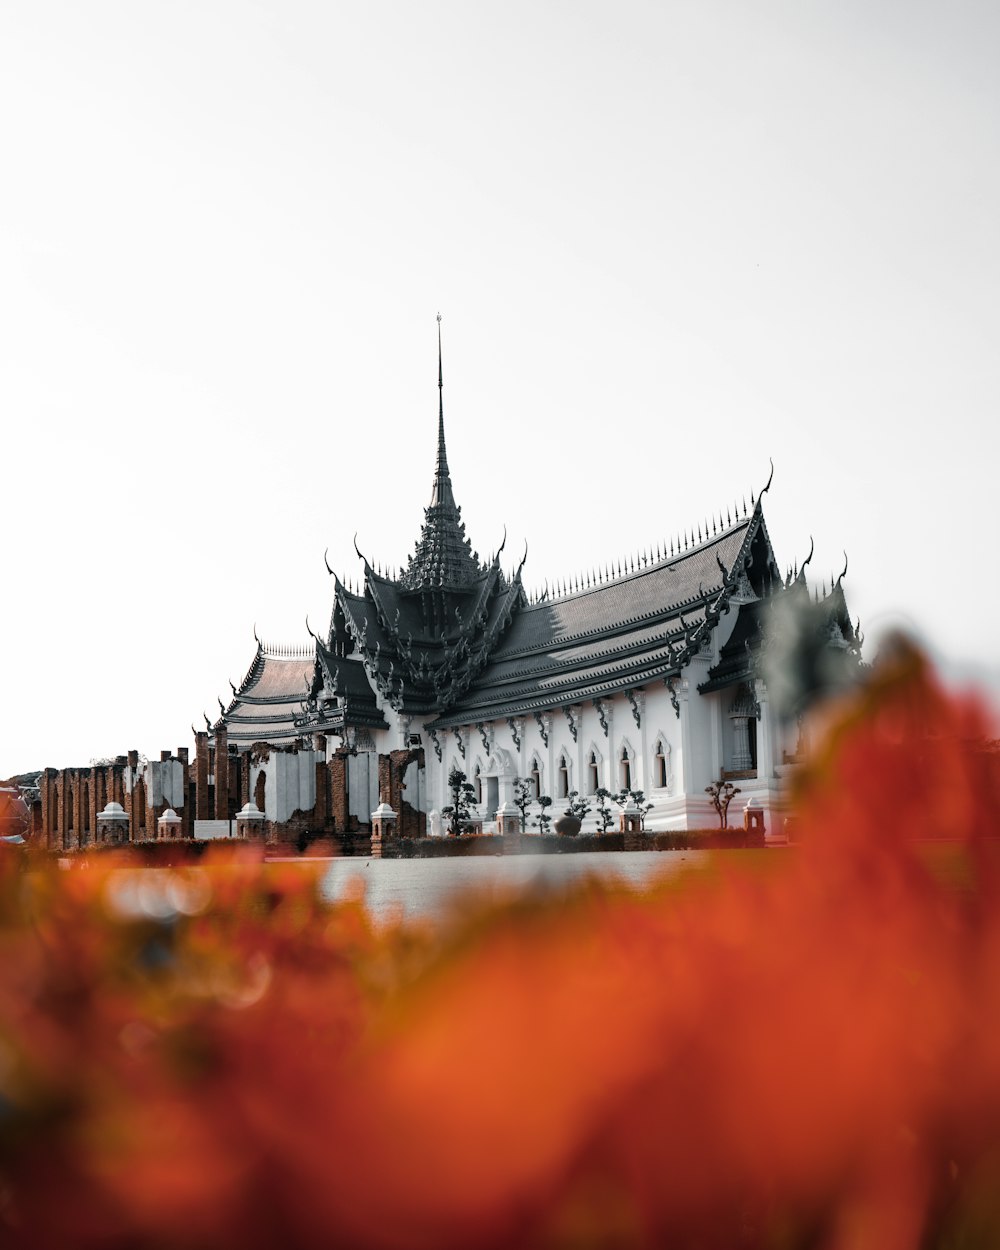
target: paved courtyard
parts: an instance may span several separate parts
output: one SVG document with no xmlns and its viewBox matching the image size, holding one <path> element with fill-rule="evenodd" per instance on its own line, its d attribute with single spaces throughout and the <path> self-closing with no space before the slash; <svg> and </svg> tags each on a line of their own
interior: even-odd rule
<svg viewBox="0 0 1000 1250">
<path fill-rule="evenodd" d="M 360 858 L 331 860 L 325 883 L 325 892 L 332 898 L 338 897 L 351 879 L 361 878 L 366 884 L 366 901 L 376 917 L 384 919 L 400 912 L 408 917 L 444 915 L 452 899 L 468 891 L 488 895 L 520 889 L 556 888 L 589 873 L 640 887 L 657 875 L 689 867 L 703 860 L 707 852 L 678 851 L 670 852 L 625 854 L 613 852 L 600 852 L 554 855 L 487 856 L 433 859 L 385 860 Z"/>
</svg>

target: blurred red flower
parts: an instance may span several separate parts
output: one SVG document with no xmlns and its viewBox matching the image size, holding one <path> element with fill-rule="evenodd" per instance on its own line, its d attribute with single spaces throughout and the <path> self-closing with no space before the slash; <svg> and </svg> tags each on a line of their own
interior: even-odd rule
<svg viewBox="0 0 1000 1250">
<path fill-rule="evenodd" d="M 596 880 L 560 893 L 464 906 L 446 925 L 373 924 L 360 898 L 325 905 L 314 866 L 231 856 L 184 869 L 150 871 L 105 859 L 77 871 L 4 868 L 0 888 L 0 1239 L 11 1245 L 162 1247 L 347 1245 L 380 1247 L 621 1246 L 903 1248 L 1000 1245 L 1000 779 L 982 707 L 944 694 L 917 655 L 904 647 L 851 701 L 826 713 L 825 736 L 797 792 L 798 846 L 784 852 L 721 852 L 641 893 Z"/>
</svg>

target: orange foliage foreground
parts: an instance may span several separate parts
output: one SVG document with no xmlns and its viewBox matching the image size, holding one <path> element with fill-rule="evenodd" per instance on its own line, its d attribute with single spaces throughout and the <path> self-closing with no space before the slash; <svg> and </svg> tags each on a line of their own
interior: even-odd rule
<svg viewBox="0 0 1000 1250">
<path fill-rule="evenodd" d="M 138 872 L 119 861 L 72 871 L 6 869 L 0 909 L 0 1245 L 76 1247 L 343 1246 L 399 1247 L 590 1246 L 951 1248 L 1000 1245 L 1000 797 L 978 708 L 946 697 L 909 653 L 845 708 L 802 793 L 798 850 L 716 856 L 708 866 L 639 894 L 591 883 L 560 894 L 468 908 L 448 925 L 374 927 L 360 900 L 324 906 L 312 867 L 229 859 L 187 869 Z"/>
</svg>

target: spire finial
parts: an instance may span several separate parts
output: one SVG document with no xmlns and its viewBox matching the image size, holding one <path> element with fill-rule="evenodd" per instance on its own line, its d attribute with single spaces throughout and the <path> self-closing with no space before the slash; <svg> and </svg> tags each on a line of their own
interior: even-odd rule
<svg viewBox="0 0 1000 1250">
<path fill-rule="evenodd" d="M 439 372 L 438 384 L 439 388 L 439 413 L 437 449 L 437 461 L 431 501 L 431 506 L 446 504 L 455 507 L 447 461 L 444 429 L 443 406 L 443 373 L 441 327 L 441 314 L 437 313 L 438 326 Z"/>
</svg>

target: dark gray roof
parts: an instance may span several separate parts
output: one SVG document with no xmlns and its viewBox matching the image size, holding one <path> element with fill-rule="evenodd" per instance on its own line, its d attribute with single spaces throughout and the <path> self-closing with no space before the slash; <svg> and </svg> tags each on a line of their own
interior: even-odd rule
<svg viewBox="0 0 1000 1250">
<path fill-rule="evenodd" d="M 675 675 L 689 656 L 695 639 L 714 624 L 733 570 L 742 564 L 749 541 L 762 523 L 758 507 L 750 518 L 741 519 L 718 535 L 679 555 L 650 564 L 616 580 L 562 598 L 522 607 L 485 668 L 437 723 L 446 726 L 497 718 L 579 702 Z"/>
</svg>

